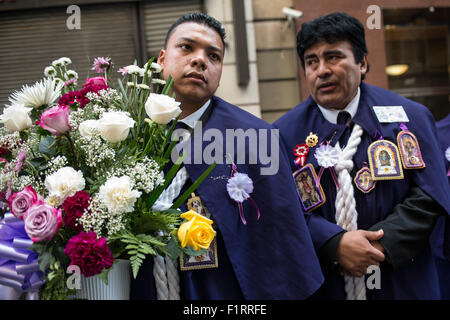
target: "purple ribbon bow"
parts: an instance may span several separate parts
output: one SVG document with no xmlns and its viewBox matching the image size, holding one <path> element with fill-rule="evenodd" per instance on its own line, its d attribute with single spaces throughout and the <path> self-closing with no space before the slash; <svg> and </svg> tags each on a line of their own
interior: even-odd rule
<svg viewBox="0 0 450 320">
<path fill-rule="evenodd" d="M 10 213 L 6 213 L 3 219 L 0 223 L 0 286 L 0 296 L 7 297 L 13 299 L 19 294 L 26 292 L 26 300 L 37 300 L 39 288 L 46 282 L 42 279 L 45 274 L 40 270 L 38 262 L 38 253 L 28 249 L 33 243 L 26 233 L 23 221 L 17 218 Z"/>
</svg>

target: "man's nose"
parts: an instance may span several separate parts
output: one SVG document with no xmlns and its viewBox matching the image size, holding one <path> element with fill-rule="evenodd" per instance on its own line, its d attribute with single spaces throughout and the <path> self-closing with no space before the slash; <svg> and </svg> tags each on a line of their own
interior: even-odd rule
<svg viewBox="0 0 450 320">
<path fill-rule="evenodd" d="M 191 60 L 191 66 L 194 67 L 198 67 L 204 70 L 207 68 L 206 61 L 206 56 L 204 52 L 202 51 L 197 51 L 199 52 L 195 52 Z"/>
<path fill-rule="evenodd" d="M 331 70 L 327 62 L 322 60 L 318 62 L 320 63 L 319 64 L 317 72 L 318 76 L 322 78 L 327 77 L 331 74 Z"/>
</svg>

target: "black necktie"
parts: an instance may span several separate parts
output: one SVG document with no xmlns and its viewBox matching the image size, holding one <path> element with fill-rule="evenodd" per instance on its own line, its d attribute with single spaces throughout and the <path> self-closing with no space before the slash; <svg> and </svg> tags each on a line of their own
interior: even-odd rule
<svg viewBox="0 0 450 320">
<path fill-rule="evenodd" d="M 337 124 L 346 126 L 345 130 L 339 139 L 339 142 L 342 149 L 344 148 L 344 147 L 347 143 L 351 133 L 351 114 L 346 111 L 340 111 L 338 115 L 337 120 Z"/>
</svg>

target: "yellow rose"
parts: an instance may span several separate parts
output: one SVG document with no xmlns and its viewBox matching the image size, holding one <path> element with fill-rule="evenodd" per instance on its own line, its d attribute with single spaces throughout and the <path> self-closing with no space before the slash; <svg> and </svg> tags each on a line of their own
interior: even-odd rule
<svg viewBox="0 0 450 320">
<path fill-rule="evenodd" d="M 191 210 L 180 215 L 181 218 L 185 218 L 187 221 L 182 224 L 181 225 L 178 230 L 178 238 L 180 242 L 182 247 L 189 246 L 193 247 L 196 250 L 204 249 L 208 249 L 211 243 L 214 238 L 216 233 L 212 227 L 213 221 Z"/>
</svg>

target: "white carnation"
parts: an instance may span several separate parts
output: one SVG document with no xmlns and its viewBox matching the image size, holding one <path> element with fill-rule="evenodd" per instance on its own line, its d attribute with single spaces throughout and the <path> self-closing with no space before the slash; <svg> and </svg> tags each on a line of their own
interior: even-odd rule
<svg viewBox="0 0 450 320">
<path fill-rule="evenodd" d="M 49 192 L 49 198 L 53 199 L 54 203 L 58 206 L 62 204 L 67 197 L 72 196 L 78 191 L 83 190 L 85 186 L 85 180 L 81 171 L 77 171 L 71 167 L 63 167 L 54 173 L 50 175 L 46 178 L 44 183 L 46 188 Z"/>
<path fill-rule="evenodd" d="M 134 210 L 134 205 L 136 201 L 140 196 L 141 192 L 132 189 L 130 178 L 127 176 L 123 176 L 119 178 L 113 177 L 107 180 L 104 185 L 101 186 L 99 190 L 99 196 L 101 200 L 102 204 L 106 206 L 110 212 L 118 213 L 131 212 Z"/>
</svg>

